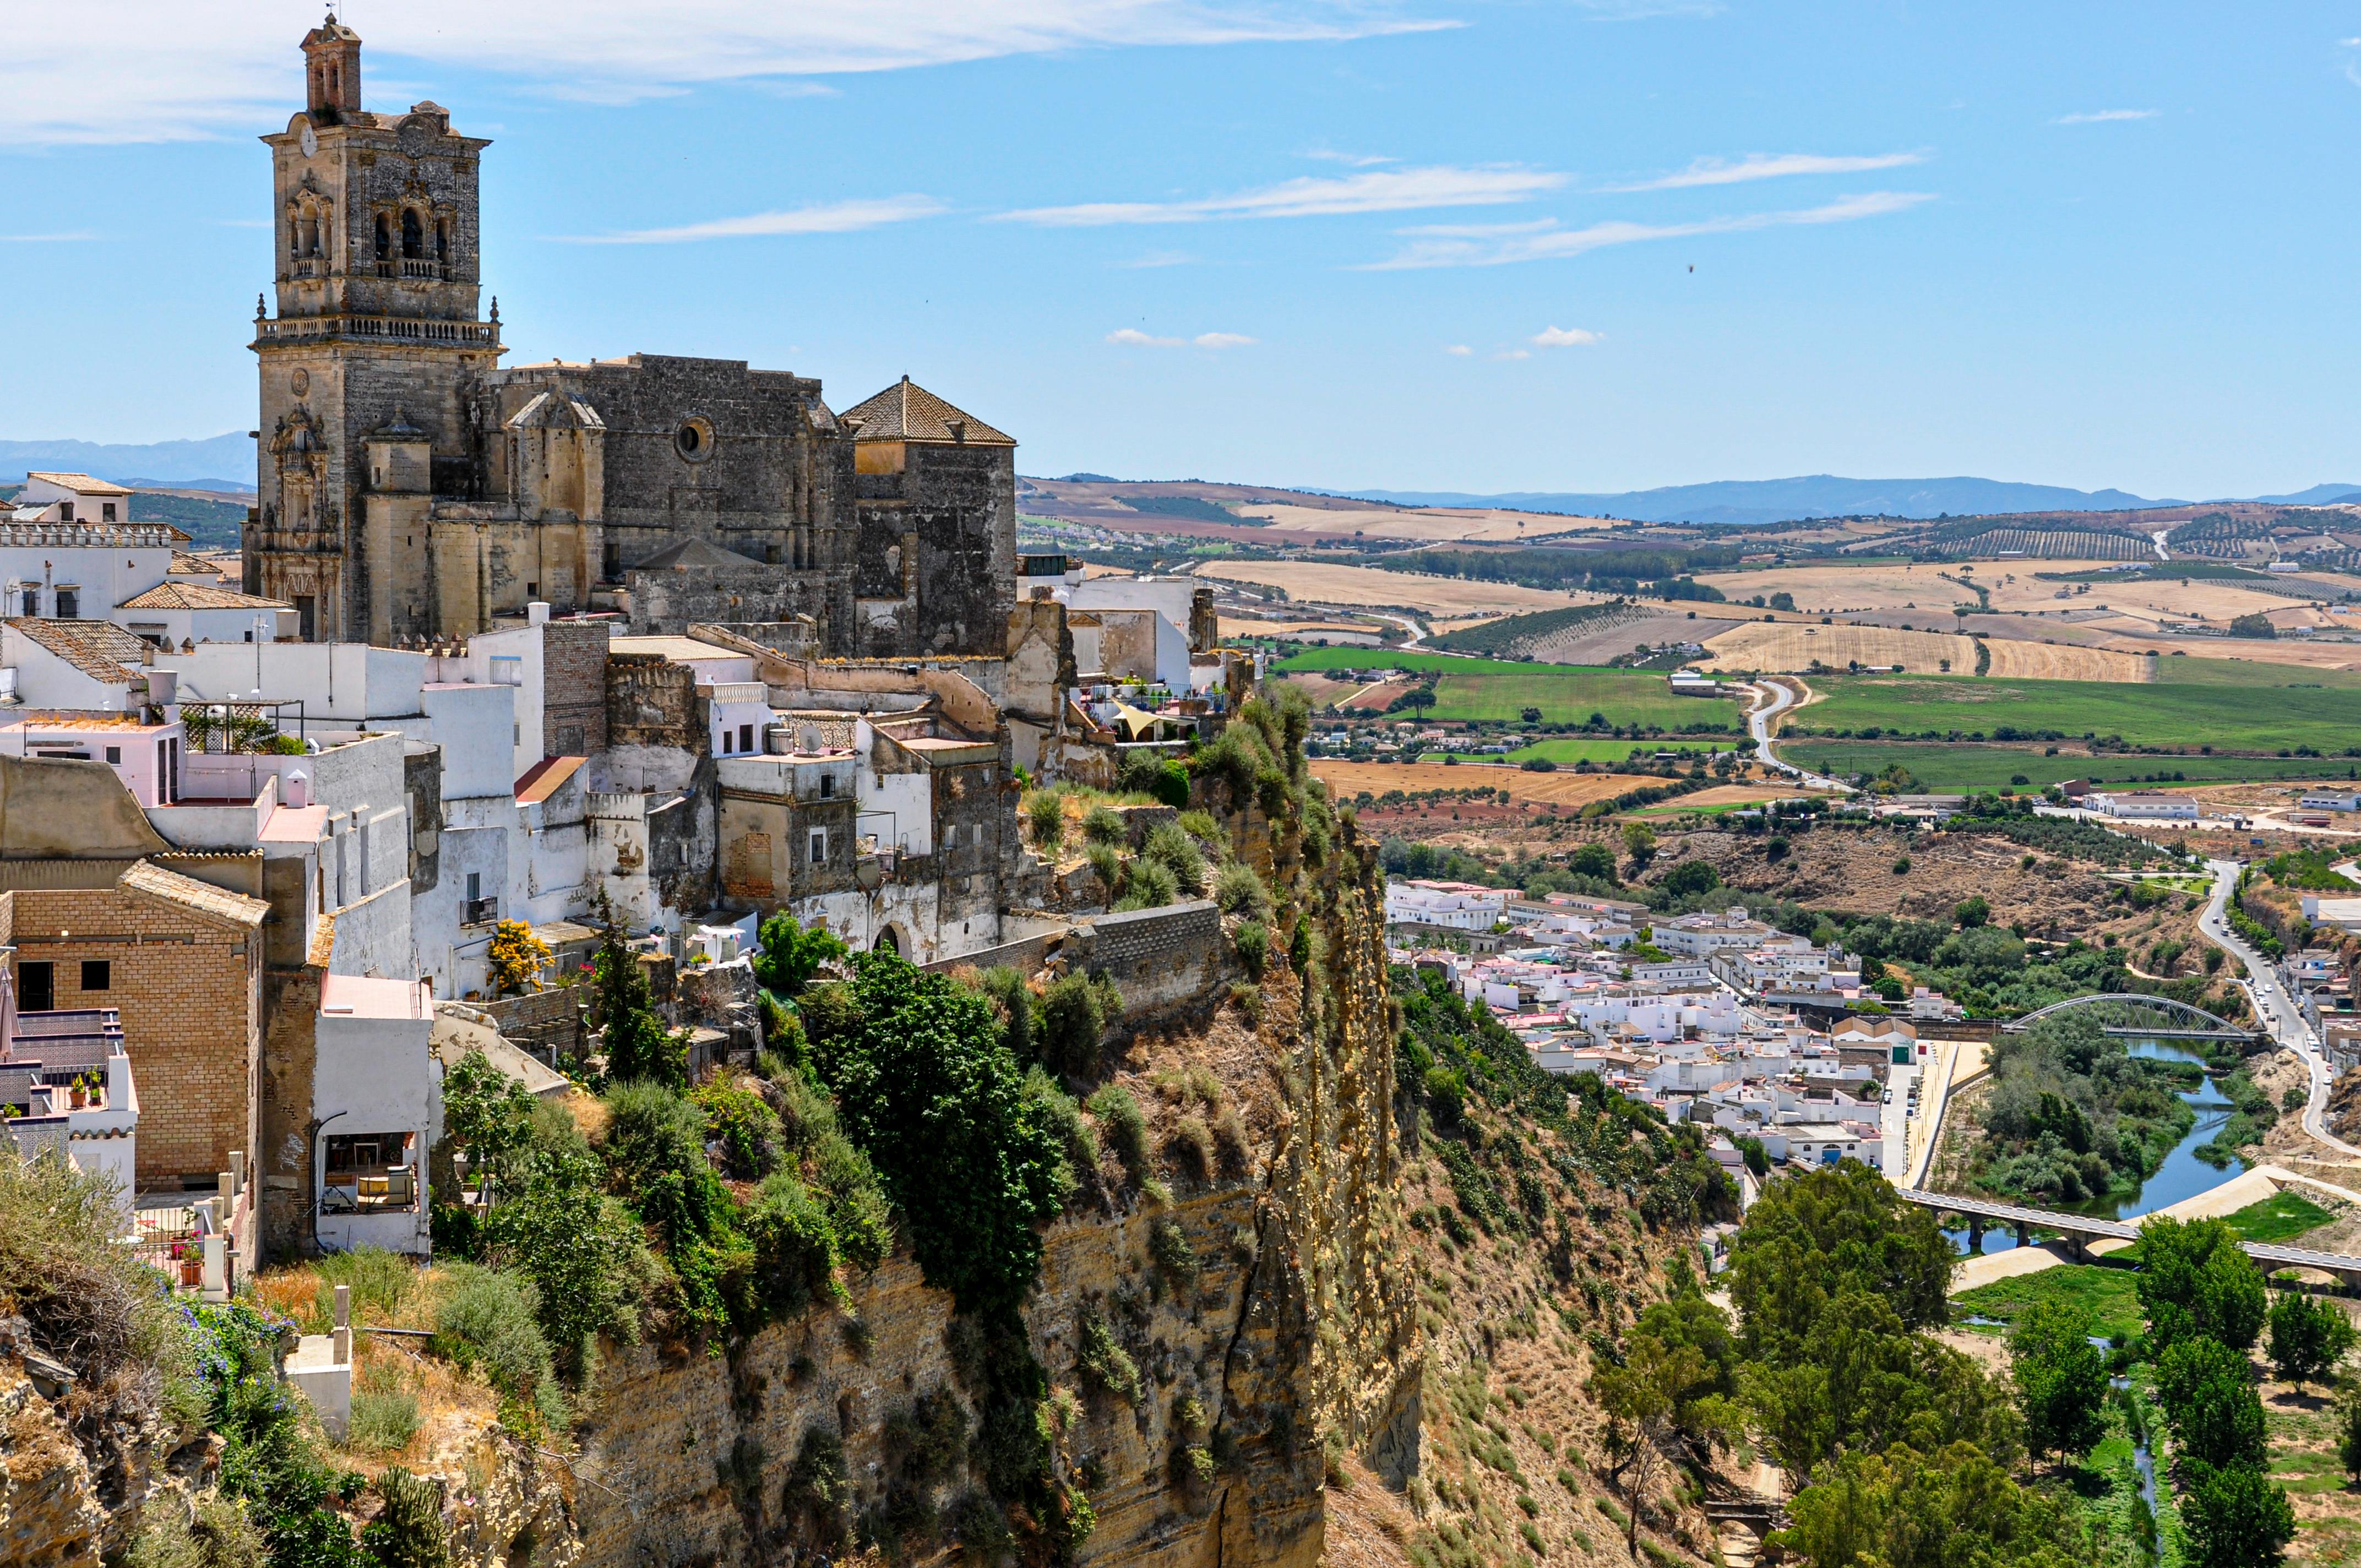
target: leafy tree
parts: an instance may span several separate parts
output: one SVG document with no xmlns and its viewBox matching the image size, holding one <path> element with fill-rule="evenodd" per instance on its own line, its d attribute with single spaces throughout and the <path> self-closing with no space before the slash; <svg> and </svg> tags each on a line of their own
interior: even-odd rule
<svg viewBox="0 0 2361 1568">
<path fill-rule="evenodd" d="M 2216 1466 L 2263 1463 L 2267 1456 L 2264 1415 L 2246 1354 L 2203 1335 L 2191 1335 L 2173 1343 L 2157 1361 L 2158 1388 L 2179 1448 L 2185 1456 Z"/>
<path fill-rule="evenodd" d="M 1647 824 L 1634 821 L 1624 824 L 1622 837 L 1626 848 L 1636 864 L 1644 866 L 1653 856 L 1657 845 L 1656 834 Z"/>
<path fill-rule="evenodd" d="M 653 1011 L 652 988 L 636 957 L 624 944 L 620 927 L 609 925 L 594 959 L 597 1016 L 601 1027 L 609 1078 L 619 1081 L 644 1080 L 683 1087 L 686 1081 L 686 1036 L 669 1032 Z"/>
<path fill-rule="evenodd" d="M 2339 1460 L 2356 1484 L 2361 1484 L 2361 1384 L 2347 1382 L 2341 1388 L 2336 1409 Z"/>
<path fill-rule="evenodd" d="M 1531 725 L 1542 723 L 1543 719 L 1543 711 L 1538 706 L 1528 706 L 1521 708 L 1520 714 L 1521 722 Z"/>
<path fill-rule="evenodd" d="M 2134 1283 L 2147 1321 L 2151 1347 L 2159 1353 L 2180 1339 L 2202 1335 L 2242 1352 L 2254 1346 L 2268 1311 L 2263 1277 L 2239 1249 L 2236 1234 L 2218 1218 L 2186 1222 L 2158 1214 L 2145 1221 L 2134 1254 L 2139 1270 Z"/>
<path fill-rule="evenodd" d="M 1062 977 L 1049 988 L 1042 1000 L 1037 1049 L 1043 1065 L 1055 1072 L 1079 1079 L 1093 1077 L 1098 1069 L 1101 1046 L 1107 1027 L 1122 1015 L 1121 997 L 1111 981 L 1077 971 Z"/>
<path fill-rule="evenodd" d="M 1884 1300 L 1856 1289 L 1833 1298 L 1801 1340 L 1776 1343 L 1771 1355 L 1742 1369 L 1743 1399 L 1753 1412 L 1763 1448 L 1791 1475 L 1805 1475 L 1844 1452 L 1877 1452 L 1899 1444 L 1927 1453 L 1966 1441 L 2004 1462 L 2017 1451 L 2016 1419 L 2005 1398 L 1971 1358 L 1906 1329 Z"/>
<path fill-rule="evenodd" d="M 798 997 L 825 963 L 846 959 L 849 949 L 839 937 L 820 927 L 806 929 L 791 916 L 782 911 L 763 922 L 759 929 L 759 947 L 752 960 L 756 979 L 762 986 L 782 997 Z"/>
<path fill-rule="evenodd" d="M 1065 1199 L 1061 1140 L 1038 1104 L 1025 1096 L 1025 1069 L 1008 1050 L 989 1001 L 941 976 L 922 972 L 895 954 L 873 952 L 855 958 L 850 1014 L 811 1038 L 812 1058 L 835 1098 L 846 1134 L 873 1160 L 896 1204 L 908 1218 L 911 1243 L 928 1284 L 953 1291 L 963 1310 L 1012 1308 L 1029 1292 L 1038 1275 L 1043 1243 L 1038 1229 L 1060 1212 Z"/>
<path fill-rule="evenodd" d="M 598 1335 L 631 1343 L 638 1339 L 640 1302 L 662 1270 L 647 1249 L 642 1229 L 629 1211 L 604 1192 L 606 1171 L 598 1158 L 577 1137 L 570 1143 L 545 1143 L 520 1156 L 509 1178 L 514 1195 L 489 1214 L 485 1226 L 489 1259 L 530 1279 L 538 1289 L 543 1331 L 563 1364 L 578 1372 L 588 1365 L 589 1343 Z"/>
<path fill-rule="evenodd" d="M 1771 1543 L 1818 1568 L 2059 1568 L 2090 1561 L 2081 1531 L 2059 1501 L 2014 1483 L 2001 1467 L 1969 1442 L 1958 1442 L 1928 1453 L 1900 1446 L 1880 1454 L 1849 1453 L 1821 1470 L 1790 1504 L 1791 1526 L 1769 1538 Z"/>
<path fill-rule="evenodd" d="M 1712 864 L 1702 860 L 1689 860 L 1676 866 L 1663 878 L 1658 885 L 1668 894 L 1675 897 L 1686 897 L 1708 892 L 1721 884 L 1721 879 Z"/>
<path fill-rule="evenodd" d="M 1947 1293 L 1956 1255 L 1929 1211 L 1896 1201 L 1892 1186 L 1879 1174 L 1855 1161 L 1774 1182 L 1750 1212 L 1731 1247 L 1730 1296 L 1741 1315 L 1744 1341 L 1753 1354 L 1802 1340 L 1834 1298 L 1850 1292 L 1879 1299 L 1906 1331 L 1939 1324 L 1947 1320 Z"/>
<path fill-rule="evenodd" d="M 2326 1377 L 2356 1343 L 2356 1331 L 2350 1318 L 2338 1307 L 2299 1291 L 2290 1290 L 2279 1292 L 2268 1313 L 2268 1354 L 2280 1377 L 2301 1387 L 2307 1383 Z"/>
<path fill-rule="evenodd" d="M 2011 1336 L 2010 1348 L 2019 1408 L 2025 1419 L 2026 1442 L 2035 1454 L 2079 1455 L 2094 1446 L 2104 1433 L 2103 1410 L 2110 1392 L 2104 1356 L 2090 1343 L 2091 1321 L 2088 1312 L 2057 1302 L 2040 1302 L 2025 1313 Z"/>
<path fill-rule="evenodd" d="M 494 1182 L 507 1182 L 511 1160 L 532 1144 L 536 1101 L 522 1083 L 492 1065 L 482 1050 L 471 1049 L 445 1073 L 443 1089 L 445 1136 L 456 1149 L 468 1155 L 468 1174 L 477 1179 L 479 1197 L 490 1201 Z"/>
<path fill-rule="evenodd" d="M 2180 1502 L 2180 1516 L 2191 1568 L 2267 1568 L 2280 1562 L 2286 1546 L 2295 1536 L 2295 1522 L 2285 1489 L 2272 1483 L 2257 1464 L 2240 1464 L 2216 1466 L 2196 1458 L 2186 1464 L 2186 1487 Z"/>
<path fill-rule="evenodd" d="M 1674 1433 L 1679 1391 L 1706 1376 L 1703 1356 L 1691 1346 L 1672 1347 L 1648 1334 L 1633 1333 L 1621 1365 L 1609 1365 L 1596 1371 L 1587 1387 L 1606 1421 L 1605 1442 L 1609 1461 L 1609 1479 L 1626 1497 L 1627 1548 L 1636 1560 L 1638 1522 L 1643 1501 L 1668 1464 L 1664 1445 Z"/>
<path fill-rule="evenodd" d="M 1971 895 L 1955 905 L 1953 915 L 1955 922 L 1965 930 L 1984 927 L 1990 919 L 1990 905 L 1982 895 Z"/>
</svg>

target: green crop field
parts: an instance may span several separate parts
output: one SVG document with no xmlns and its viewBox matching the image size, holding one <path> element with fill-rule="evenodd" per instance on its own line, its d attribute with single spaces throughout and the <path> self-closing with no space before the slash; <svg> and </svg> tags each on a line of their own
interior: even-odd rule
<svg viewBox="0 0 2361 1568">
<path fill-rule="evenodd" d="M 1517 721 L 1526 707 L 1539 707 L 1543 723 L 1584 723 L 1596 712 L 1612 725 L 1659 727 L 1670 730 L 1685 724 L 1720 723 L 1735 729 L 1742 725 L 1742 710 L 1736 701 L 1674 696 L 1663 674 L 1592 668 L 1506 664 L 1494 674 L 1444 674 L 1437 683 L 1435 705 L 1426 716 L 1436 720 Z"/>
<path fill-rule="evenodd" d="M 1461 751 L 1462 761 L 1521 762 L 1528 760 L 1546 760 L 1565 768 L 1586 761 L 1596 766 L 1620 766 L 1629 762 L 1635 749 L 1643 761 L 1653 764 L 1655 751 L 1662 751 L 1709 759 L 1713 752 L 1732 751 L 1737 734 L 1705 737 L 1669 735 L 1661 739 L 1636 742 L 1629 740 L 1551 738 L 1524 745 L 1509 753 L 1482 756 Z"/>
<path fill-rule="evenodd" d="M 2169 783 L 2176 772 L 2190 783 L 2328 779 L 2361 776 L 2361 766 L 2350 759 L 2253 758 L 2215 755 L 2043 755 L 2043 748 L 1987 744 L 1801 740 L 1779 741 L 1775 749 L 1781 759 L 1817 772 L 1845 778 L 1861 773 L 1875 774 L 1897 762 L 1935 792 L 2005 787 L 2022 774 L 2032 788 L 2079 778 L 2100 783 Z M 2158 773 L 2168 776 L 2160 782 L 2149 777 Z"/>
<path fill-rule="evenodd" d="M 1529 674 L 1552 671 L 1587 671 L 1579 666 L 1554 665 L 1420 652 L 1373 648 L 1306 649 L 1273 666 L 1281 673 L 1381 669 L 1423 672 L 1442 671 L 1461 674 Z"/>
<path fill-rule="evenodd" d="M 2335 1214 L 2293 1191 L 2281 1191 L 2224 1217 L 2228 1226 L 2246 1241 L 2257 1243 L 2279 1243 L 2296 1238 L 2335 1220 Z"/>
<path fill-rule="evenodd" d="M 2063 1265 L 2017 1276 L 1962 1292 L 1951 1299 L 1958 1310 L 2010 1324 L 2037 1302 L 2057 1302 L 2081 1308 L 2091 1315 L 2094 1333 L 2132 1339 L 2140 1333 L 2143 1322 L 2135 1288 L 2136 1274 L 2131 1269 L 2092 1266 Z"/>
<path fill-rule="evenodd" d="M 1906 737 L 1928 731 L 1991 734 L 2004 725 L 2024 731 L 2057 730 L 2070 737 L 2118 736 L 2128 744 L 2267 751 L 2307 746 L 2333 755 L 2361 740 L 2361 674 L 2279 665 L 2176 658 L 2158 661 L 2158 681 L 2147 684 L 1995 679 L 1969 676 L 1877 675 L 1813 677 L 1813 688 L 1824 696 L 1790 720 L 1795 730 L 1880 729 Z"/>
</svg>

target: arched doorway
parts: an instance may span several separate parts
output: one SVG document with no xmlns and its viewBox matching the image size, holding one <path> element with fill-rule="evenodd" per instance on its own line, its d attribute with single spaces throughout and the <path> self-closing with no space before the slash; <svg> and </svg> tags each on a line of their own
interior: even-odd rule
<svg viewBox="0 0 2361 1568">
<path fill-rule="evenodd" d="M 873 951 L 889 952 L 899 956 L 902 950 L 898 934 L 893 927 L 889 926 L 880 931 L 873 946 Z"/>
</svg>

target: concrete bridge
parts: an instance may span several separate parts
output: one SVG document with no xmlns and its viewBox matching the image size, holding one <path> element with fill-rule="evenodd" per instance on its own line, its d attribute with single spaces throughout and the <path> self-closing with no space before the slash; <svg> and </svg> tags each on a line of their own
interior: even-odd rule
<svg viewBox="0 0 2361 1568">
<path fill-rule="evenodd" d="M 1898 1189 L 1899 1199 L 1946 1214 L 1958 1214 L 1966 1221 L 1971 1235 L 1971 1250 L 1981 1251 L 1982 1232 L 1993 1225 L 2013 1229 L 2018 1247 L 2029 1246 L 2034 1230 L 2056 1233 L 2067 1239 L 2078 1261 L 2088 1260 L 2088 1243 L 2102 1240 L 2136 1242 L 2140 1230 L 2132 1223 L 2063 1212 L 2043 1211 L 1993 1200 L 1967 1198 L 1913 1189 Z M 2328 1273 L 2350 1291 L 2361 1288 L 2361 1258 L 2276 1244 L 2243 1242 L 2239 1248 L 2267 1272 L 2284 1267 L 2303 1267 Z"/>
</svg>

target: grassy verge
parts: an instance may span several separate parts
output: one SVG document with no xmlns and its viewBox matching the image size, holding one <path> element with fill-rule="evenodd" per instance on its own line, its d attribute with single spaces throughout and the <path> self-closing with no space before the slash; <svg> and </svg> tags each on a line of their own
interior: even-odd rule
<svg viewBox="0 0 2361 1568">
<path fill-rule="evenodd" d="M 1999 788 L 2023 777 L 2032 788 L 2079 778 L 2103 783 L 2169 782 L 2175 773 L 2188 783 L 2338 779 L 2356 764 L 2345 759 L 2131 754 L 2045 756 L 2043 746 L 1961 743 L 1876 741 L 1834 739 L 1802 739 L 1779 742 L 1781 758 L 1816 771 L 1842 776 L 1878 773 L 1897 762 L 1936 791 Z"/>
<path fill-rule="evenodd" d="M 2336 1217 L 2328 1210 L 2292 1191 L 2282 1191 L 2226 1216 L 2226 1223 L 2245 1240 L 2258 1243 L 2276 1243 L 2292 1239 L 2330 1223 Z"/>
<path fill-rule="evenodd" d="M 1952 1299 L 1957 1309 L 2009 1324 L 2039 1302 L 2057 1302 L 2082 1309 L 2091 1315 L 2096 1333 L 2132 1339 L 2141 1332 L 2142 1321 L 2131 1270 L 2100 1266 L 2061 1266 L 2004 1279 L 1959 1294 Z"/>
</svg>

